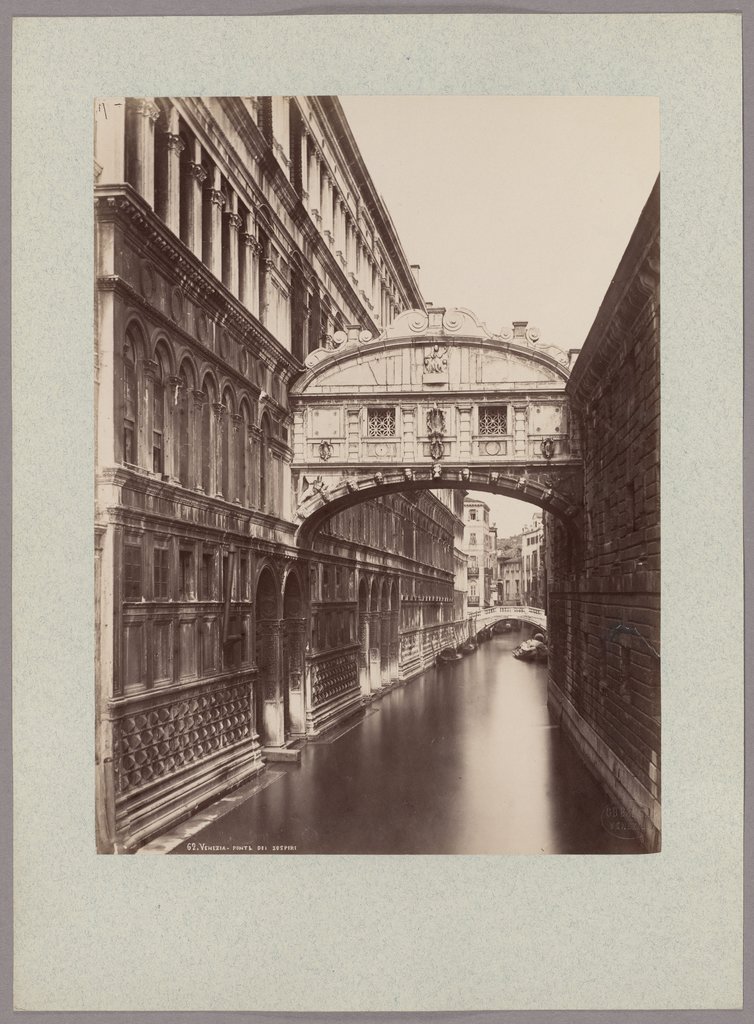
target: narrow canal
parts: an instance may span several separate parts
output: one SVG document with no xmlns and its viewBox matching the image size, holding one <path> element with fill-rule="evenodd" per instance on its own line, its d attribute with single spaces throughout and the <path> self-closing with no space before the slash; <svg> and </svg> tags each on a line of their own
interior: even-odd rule
<svg viewBox="0 0 754 1024">
<path fill-rule="evenodd" d="M 639 842 L 614 835 L 602 825 L 610 816 L 608 799 L 550 717 L 546 703 L 547 667 L 515 660 L 510 652 L 527 633 L 496 636 L 464 659 L 432 669 L 373 705 L 362 719 L 347 724 L 328 738 L 304 745 L 301 765 L 271 764 L 248 799 L 232 804 L 225 814 L 196 831 L 171 852 L 276 852 L 274 848 L 287 847 L 294 853 L 413 854 L 470 854 L 641 853 Z"/>
</svg>

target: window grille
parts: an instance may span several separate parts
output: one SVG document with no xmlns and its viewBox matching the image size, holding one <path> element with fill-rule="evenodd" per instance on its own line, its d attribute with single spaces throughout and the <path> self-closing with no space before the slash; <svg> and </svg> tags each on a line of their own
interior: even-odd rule
<svg viewBox="0 0 754 1024">
<path fill-rule="evenodd" d="M 367 409 L 367 433 L 369 437 L 392 437 L 396 436 L 396 417 L 395 408 L 384 408 L 378 407 Z"/>
<path fill-rule="evenodd" d="M 482 406 L 479 411 L 479 431 L 480 435 L 488 436 L 503 435 L 507 433 L 507 406 Z"/>
</svg>

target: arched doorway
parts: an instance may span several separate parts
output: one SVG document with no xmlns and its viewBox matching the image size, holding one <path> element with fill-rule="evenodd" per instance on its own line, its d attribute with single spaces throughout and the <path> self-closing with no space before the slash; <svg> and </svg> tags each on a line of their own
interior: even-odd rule
<svg viewBox="0 0 754 1024">
<path fill-rule="evenodd" d="M 255 710 L 256 714 L 256 726 L 263 746 L 283 746 L 285 741 L 285 718 L 280 681 L 281 651 L 281 623 L 279 611 L 279 591 L 276 576 L 270 566 L 263 566 L 257 582 L 254 613 L 255 617 L 256 659 L 257 670 Z"/>
<path fill-rule="evenodd" d="M 286 577 L 283 598 L 283 636 L 282 661 L 283 718 L 285 739 L 293 735 L 303 735 L 305 731 L 304 668 L 304 651 L 306 639 L 306 618 L 302 590 L 297 572 L 292 568 Z"/>
<path fill-rule="evenodd" d="M 359 682 L 362 696 L 368 696 L 370 692 L 369 667 L 369 594 L 366 580 L 363 576 L 359 582 L 358 595 L 358 631 L 359 653 Z"/>
</svg>

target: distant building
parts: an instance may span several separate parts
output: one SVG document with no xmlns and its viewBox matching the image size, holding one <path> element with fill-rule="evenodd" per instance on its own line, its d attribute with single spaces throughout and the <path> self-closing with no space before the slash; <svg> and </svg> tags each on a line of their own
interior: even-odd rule
<svg viewBox="0 0 754 1024">
<path fill-rule="evenodd" d="M 480 500 L 465 498 L 464 505 L 465 539 L 464 544 L 468 559 L 467 573 L 468 579 L 468 605 L 470 609 L 490 606 L 492 602 L 492 584 L 493 574 L 496 563 L 496 527 L 490 525 L 490 511 L 488 505 Z"/>
<path fill-rule="evenodd" d="M 498 604 L 517 605 L 521 603 L 522 561 L 522 551 L 521 547 L 522 535 L 519 534 L 511 537 L 498 539 L 496 555 L 496 573 L 495 582 Z"/>
<path fill-rule="evenodd" d="M 522 574 L 521 587 L 524 603 L 531 606 L 545 607 L 544 562 L 544 535 L 543 516 L 542 512 L 535 512 L 531 524 L 524 529 L 521 536 L 521 570 Z"/>
</svg>

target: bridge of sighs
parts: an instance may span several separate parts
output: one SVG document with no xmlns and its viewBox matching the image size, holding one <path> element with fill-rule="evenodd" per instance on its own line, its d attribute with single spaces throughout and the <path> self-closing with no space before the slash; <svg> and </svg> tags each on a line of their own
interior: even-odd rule
<svg viewBox="0 0 754 1024">
<path fill-rule="evenodd" d="M 336 334 L 326 346 L 308 354 L 305 372 L 290 392 L 294 429 L 293 487 L 299 543 L 308 548 L 321 523 L 345 507 L 395 491 L 440 488 L 488 491 L 526 500 L 567 521 L 577 517 L 581 501 L 581 460 L 578 434 L 570 414 L 565 389 L 574 355 L 542 341 L 537 330 L 520 321 L 494 335 L 467 310 L 432 308 L 404 312 L 377 338 L 355 328 Z"/>
</svg>

